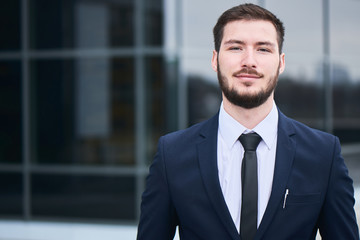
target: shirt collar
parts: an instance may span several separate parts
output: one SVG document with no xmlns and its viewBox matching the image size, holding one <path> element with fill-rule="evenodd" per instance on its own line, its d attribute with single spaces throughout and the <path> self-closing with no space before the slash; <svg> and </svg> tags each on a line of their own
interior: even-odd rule
<svg viewBox="0 0 360 240">
<path fill-rule="evenodd" d="M 229 149 L 233 147 L 236 142 L 241 134 L 251 132 L 255 132 L 260 135 L 262 139 L 268 148 L 269 149 L 272 147 L 274 142 L 277 138 L 278 116 L 278 111 L 275 102 L 274 103 L 272 109 L 265 119 L 258 124 L 257 126 L 252 129 L 248 129 L 238 122 L 227 113 L 224 108 L 222 103 L 220 107 L 219 118 L 219 131 Z"/>
</svg>

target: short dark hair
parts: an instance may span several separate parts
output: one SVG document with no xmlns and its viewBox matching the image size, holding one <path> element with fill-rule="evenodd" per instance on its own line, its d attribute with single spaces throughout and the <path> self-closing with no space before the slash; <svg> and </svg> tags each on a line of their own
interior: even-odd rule
<svg viewBox="0 0 360 240">
<path fill-rule="evenodd" d="M 284 40 L 284 34 L 285 32 L 283 24 L 280 19 L 277 18 L 274 14 L 267 10 L 257 5 L 248 3 L 246 4 L 242 4 L 229 9 L 222 14 L 219 18 L 216 24 L 213 29 L 214 40 L 215 50 L 219 52 L 223 35 L 225 25 L 232 21 L 243 20 L 263 20 L 271 22 L 274 26 L 276 30 L 277 34 L 277 39 L 279 47 L 279 52 L 281 54 Z"/>
</svg>

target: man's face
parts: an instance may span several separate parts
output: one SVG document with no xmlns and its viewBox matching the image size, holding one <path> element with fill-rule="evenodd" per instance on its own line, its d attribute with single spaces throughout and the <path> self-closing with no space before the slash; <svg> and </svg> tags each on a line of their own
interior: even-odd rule
<svg viewBox="0 0 360 240">
<path fill-rule="evenodd" d="M 218 74 L 219 83 L 225 98 L 233 104 L 249 109 L 259 106 L 269 99 L 269 97 L 273 98 L 273 94 L 279 74 L 283 72 L 285 65 L 284 54 L 279 54 L 276 29 L 271 22 L 259 20 L 250 21 L 242 20 L 240 21 L 234 21 L 227 24 L 224 29 L 223 36 L 219 52 L 213 51 L 212 67 Z"/>
</svg>

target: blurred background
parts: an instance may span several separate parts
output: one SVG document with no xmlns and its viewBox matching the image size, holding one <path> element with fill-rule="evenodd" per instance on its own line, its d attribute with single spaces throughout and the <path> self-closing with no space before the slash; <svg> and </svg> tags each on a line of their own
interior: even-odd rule
<svg viewBox="0 0 360 240">
<path fill-rule="evenodd" d="M 183 128 L 208 118 L 218 111 L 221 100 L 216 75 L 210 65 L 213 46 L 212 28 L 223 11 L 246 1 L 188 0 L 0 0 L 0 239 L 134 239 L 139 215 L 139 205 L 149 167 L 155 152 L 158 138 L 165 133 Z M 278 107 L 287 115 L 311 126 L 337 135 L 342 143 L 343 154 L 356 187 L 356 200 L 359 201 L 360 169 L 360 29 L 360 0 L 330 0 L 314 1 L 258 0 L 248 1 L 266 7 L 283 21 L 286 29 L 284 48 L 286 56 L 286 68 L 279 81 L 275 96 Z"/>
</svg>

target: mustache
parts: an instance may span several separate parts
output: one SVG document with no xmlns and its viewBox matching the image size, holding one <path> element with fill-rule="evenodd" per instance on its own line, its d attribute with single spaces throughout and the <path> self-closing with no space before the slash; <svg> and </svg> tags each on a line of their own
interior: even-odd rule
<svg viewBox="0 0 360 240">
<path fill-rule="evenodd" d="M 256 71 L 255 69 L 246 67 L 247 68 L 242 68 L 242 69 L 238 71 L 233 74 L 234 76 L 242 74 L 246 74 L 255 75 L 258 77 L 263 77 L 264 75 Z"/>
</svg>

